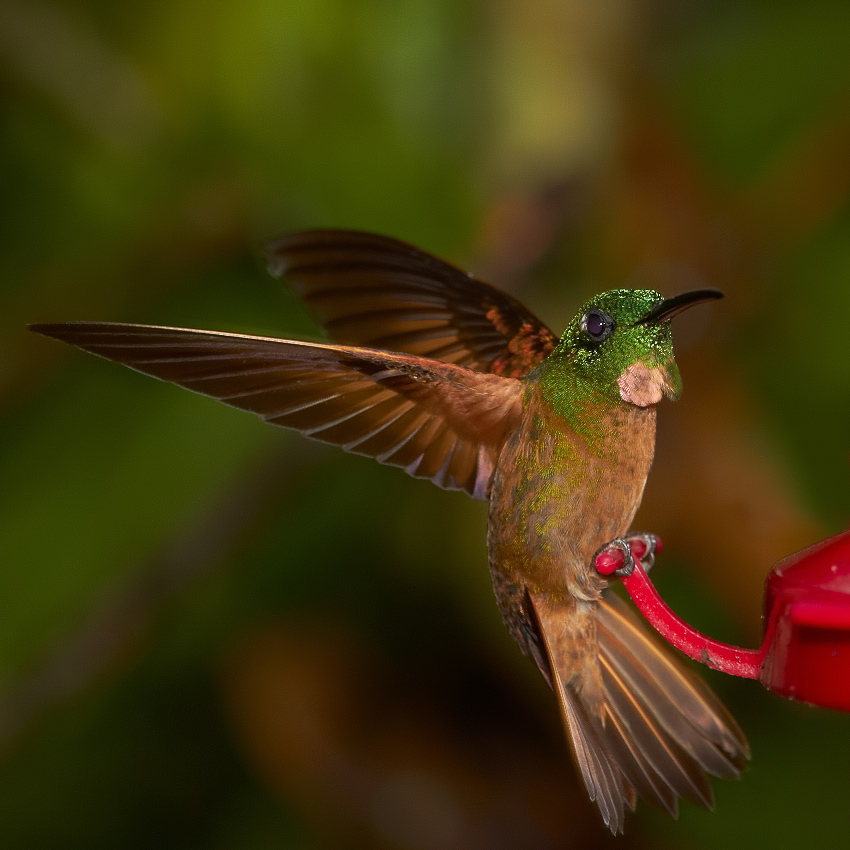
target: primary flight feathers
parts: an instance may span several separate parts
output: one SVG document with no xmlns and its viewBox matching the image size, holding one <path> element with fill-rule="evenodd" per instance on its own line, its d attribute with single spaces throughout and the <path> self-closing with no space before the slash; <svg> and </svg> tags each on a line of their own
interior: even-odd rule
<svg viewBox="0 0 850 850">
<path fill-rule="evenodd" d="M 412 475 L 431 479 L 443 488 L 462 489 L 479 499 L 486 498 L 488 484 L 505 434 L 521 413 L 520 382 L 421 357 L 354 347 L 312 343 L 219 332 L 115 323 L 34 324 L 33 331 L 71 343 L 85 350 L 255 414 L 267 421 L 404 469 Z"/>
<path fill-rule="evenodd" d="M 448 489 L 461 489 L 478 499 L 484 499 L 506 428 L 517 413 L 519 385 L 506 379 L 525 375 L 549 354 L 557 342 L 557 337 L 518 301 L 424 251 L 392 238 L 354 231 L 312 230 L 280 237 L 267 247 L 271 272 L 287 278 L 334 339 L 353 348 L 196 330 L 110 323 L 35 324 L 31 329 L 254 413 L 269 421 L 405 470 Z"/>
<path fill-rule="evenodd" d="M 512 377 L 526 375 L 551 352 L 559 340 L 543 323 L 515 299 L 429 253 L 401 241 L 369 233 L 338 230 L 312 230 L 283 236 L 267 245 L 270 271 L 277 276 L 284 275 L 334 340 L 341 343 L 408 353 L 461 365 L 477 371 Z"/>
</svg>

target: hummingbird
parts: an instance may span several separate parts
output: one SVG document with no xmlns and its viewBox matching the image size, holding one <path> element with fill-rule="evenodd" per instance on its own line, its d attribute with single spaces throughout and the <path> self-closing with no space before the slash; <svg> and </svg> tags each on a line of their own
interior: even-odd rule
<svg viewBox="0 0 850 850">
<path fill-rule="evenodd" d="M 587 300 L 559 337 L 513 297 L 421 249 L 388 237 L 356 231 L 321 229 L 285 235 L 267 245 L 270 273 L 286 277 L 334 342 L 323 343 L 162 326 L 82 322 L 31 325 L 32 330 L 257 415 L 262 419 L 405 470 L 409 474 L 489 502 L 488 556 L 495 597 L 506 626 L 554 692 L 577 769 L 606 826 L 615 834 L 622 832 L 626 809 L 634 810 L 639 795 L 677 816 L 679 797 L 710 808 L 713 798 L 708 776 L 737 778 L 750 754 L 746 738 L 732 716 L 704 682 L 658 644 L 594 566 L 594 556 L 613 542 L 629 557 L 629 527 L 638 508 L 654 454 L 657 403 L 678 397 L 682 385 L 672 346 L 671 318 L 692 306 L 721 297 L 717 290 L 697 290 L 666 299 L 654 290 L 614 289 Z M 652 536 L 637 536 L 651 548 Z"/>
</svg>

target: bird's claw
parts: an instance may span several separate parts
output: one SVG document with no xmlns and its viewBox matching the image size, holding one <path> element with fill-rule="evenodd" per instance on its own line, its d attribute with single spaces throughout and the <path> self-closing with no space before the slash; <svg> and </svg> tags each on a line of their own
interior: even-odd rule
<svg viewBox="0 0 850 850">
<path fill-rule="evenodd" d="M 660 538 L 656 534 L 641 532 L 630 532 L 625 536 L 625 540 L 629 543 L 635 557 L 639 559 L 645 571 L 647 572 L 654 566 L 656 554 L 661 551 L 662 547 Z"/>
<path fill-rule="evenodd" d="M 653 534 L 640 532 L 632 532 L 624 537 L 611 540 L 598 549 L 593 558 L 593 564 L 597 571 L 605 576 L 627 577 L 631 575 L 635 567 L 635 558 L 640 559 L 642 565 L 647 572 L 654 565 L 655 555 L 662 549 L 660 538 Z"/>
</svg>

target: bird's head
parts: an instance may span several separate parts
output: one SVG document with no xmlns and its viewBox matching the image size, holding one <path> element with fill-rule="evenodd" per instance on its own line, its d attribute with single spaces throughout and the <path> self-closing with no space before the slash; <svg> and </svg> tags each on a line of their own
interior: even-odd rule
<svg viewBox="0 0 850 850">
<path fill-rule="evenodd" d="M 674 400 L 681 391 L 681 378 L 674 357 L 671 328 L 672 318 L 693 305 L 722 297 L 720 291 L 709 289 L 693 291 L 665 299 L 655 290 L 634 290 L 618 289 L 599 294 L 585 303 L 566 329 L 554 353 L 555 359 L 568 364 L 569 371 L 587 390 L 641 407 L 655 405 L 664 395 Z"/>
</svg>

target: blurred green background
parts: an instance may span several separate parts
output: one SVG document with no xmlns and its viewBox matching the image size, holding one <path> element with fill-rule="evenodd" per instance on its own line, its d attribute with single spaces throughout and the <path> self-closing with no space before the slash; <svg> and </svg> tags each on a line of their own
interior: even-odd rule
<svg viewBox="0 0 850 850">
<path fill-rule="evenodd" d="M 558 332 L 585 296 L 618 285 L 651 285 L 669 295 L 696 286 L 720 286 L 727 300 L 684 317 L 676 330 L 685 397 L 661 408 L 657 459 L 637 525 L 661 533 L 667 546 L 655 579 L 674 608 L 719 639 L 757 644 L 763 575 L 778 558 L 847 526 L 850 502 L 850 6 L 845 0 L 588 1 L 584 0 L 310 0 L 305 2 L 0 0 L 0 320 L 3 324 L 0 621 L 0 843 L 3 848 L 588 848 L 612 845 L 575 779 L 551 693 L 501 625 L 485 564 L 486 506 L 258 422 L 253 418 L 26 332 L 28 321 L 117 320 L 305 337 L 319 332 L 294 297 L 264 271 L 260 246 L 269 236 L 312 225 L 380 231 L 421 245 L 514 292 Z M 717 783 L 714 814 L 684 804 L 677 822 L 641 804 L 618 847 L 844 847 L 850 830 L 850 717 L 784 702 L 754 684 L 705 672 L 750 734 L 754 760 L 740 782 Z"/>
</svg>

